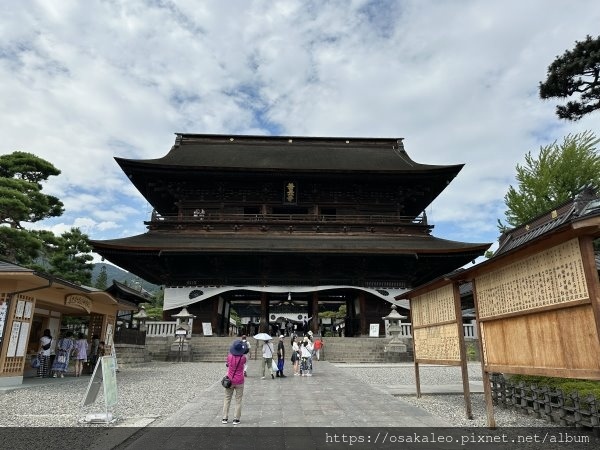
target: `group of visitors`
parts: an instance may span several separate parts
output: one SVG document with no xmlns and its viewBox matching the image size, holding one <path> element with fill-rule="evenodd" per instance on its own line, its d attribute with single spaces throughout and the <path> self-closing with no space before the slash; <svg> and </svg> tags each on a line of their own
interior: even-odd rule
<svg viewBox="0 0 600 450">
<path fill-rule="evenodd" d="M 230 387 L 226 387 L 223 407 L 222 424 L 229 424 L 229 411 L 234 392 L 235 394 L 235 402 L 234 415 L 232 423 L 236 425 L 240 423 L 241 411 L 245 377 L 247 376 L 247 353 L 249 356 L 251 346 L 244 334 L 240 340 L 233 341 L 226 360 L 227 376 L 231 381 Z M 294 375 L 311 377 L 313 372 L 313 357 L 320 359 L 320 351 L 323 347 L 322 339 L 318 338 L 313 342 L 313 331 L 308 331 L 307 335 L 303 337 L 302 341 L 298 343 L 298 337 L 294 334 L 291 339 L 292 352 L 291 359 L 294 370 Z M 287 377 L 283 374 L 286 351 L 284 341 L 285 337 L 282 333 L 279 337 L 276 350 L 271 340 L 265 340 L 262 347 L 261 379 L 265 379 L 266 373 L 270 373 L 271 379 Z"/>
<path fill-rule="evenodd" d="M 75 360 L 74 367 L 74 376 L 80 377 L 83 371 L 85 363 L 89 360 L 90 364 L 94 365 L 98 358 L 104 355 L 104 342 L 100 341 L 98 336 L 94 335 L 92 339 L 92 348 L 90 352 L 90 346 L 83 333 L 78 333 L 77 339 L 74 339 L 72 331 L 66 331 L 56 344 L 54 359 L 51 358 L 52 335 L 50 329 L 45 329 L 40 339 L 40 343 L 37 358 L 38 360 L 37 373 L 38 378 L 46 378 L 51 376 L 54 378 L 63 378 L 68 371 L 71 358 Z"/>
</svg>

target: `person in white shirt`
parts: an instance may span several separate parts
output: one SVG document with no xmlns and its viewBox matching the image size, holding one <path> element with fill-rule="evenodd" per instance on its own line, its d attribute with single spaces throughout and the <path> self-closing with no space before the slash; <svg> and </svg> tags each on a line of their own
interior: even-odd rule
<svg viewBox="0 0 600 450">
<path fill-rule="evenodd" d="M 267 367 L 270 372 L 272 379 L 276 378 L 274 375 L 273 364 L 274 348 L 272 343 L 268 340 L 264 342 L 262 349 L 263 362 L 262 367 L 262 379 L 265 379 L 265 367 Z"/>
<path fill-rule="evenodd" d="M 305 337 L 302 343 L 301 348 L 301 368 L 300 370 L 301 376 L 312 376 L 312 366 L 311 361 L 313 348 L 311 343 L 307 336 Z"/>
</svg>

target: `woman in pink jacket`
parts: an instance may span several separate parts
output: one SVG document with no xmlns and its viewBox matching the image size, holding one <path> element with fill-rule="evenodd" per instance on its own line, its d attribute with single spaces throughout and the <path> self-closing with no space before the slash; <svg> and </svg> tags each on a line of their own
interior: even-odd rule
<svg viewBox="0 0 600 450">
<path fill-rule="evenodd" d="M 241 411 L 244 383 L 244 365 L 246 361 L 244 354 L 246 351 L 246 346 L 242 341 L 237 340 L 233 342 L 227 357 L 227 366 L 228 368 L 227 375 L 232 382 L 231 387 L 225 389 L 225 395 L 223 409 L 223 416 L 222 423 L 227 425 L 230 405 L 233 394 L 235 390 L 235 407 L 233 425 L 240 424 Z"/>
</svg>

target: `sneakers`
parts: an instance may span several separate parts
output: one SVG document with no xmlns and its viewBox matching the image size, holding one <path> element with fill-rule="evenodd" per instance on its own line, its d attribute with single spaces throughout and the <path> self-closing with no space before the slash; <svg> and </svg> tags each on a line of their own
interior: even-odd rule
<svg viewBox="0 0 600 450">
<path fill-rule="evenodd" d="M 271 373 L 272 380 L 273 379 L 275 379 L 275 377 L 273 373 Z"/>
<path fill-rule="evenodd" d="M 264 380 L 265 378 L 265 376 L 263 376 L 260 378 Z"/>
<path fill-rule="evenodd" d="M 223 418 L 222 420 L 222 424 L 226 424 L 228 423 L 228 419 L 227 418 Z M 235 423 L 235 420 L 234 421 Z"/>
<path fill-rule="evenodd" d="M 235 419 L 234 417 L 232 424 L 233 422 L 233 425 L 237 425 L 240 424 L 240 420 L 239 419 Z"/>
</svg>

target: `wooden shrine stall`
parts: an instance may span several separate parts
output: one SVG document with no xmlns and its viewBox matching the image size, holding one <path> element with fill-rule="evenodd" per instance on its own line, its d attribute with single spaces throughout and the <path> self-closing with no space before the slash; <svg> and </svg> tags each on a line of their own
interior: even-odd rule
<svg viewBox="0 0 600 450">
<path fill-rule="evenodd" d="M 89 317 L 87 329 L 89 339 L 96 333 L 106 344 L 106 352 L 111 352 L 117 312 L 119 308 L 118 301 L 107 292 L 77 285 L 56 277 L 6 262 L 0 261 L 0 386 L 9 386 L 22 384 L 24 376 L 34 376 L 35 372 L 30 367 L 30 359 L 39 351 L 39 341 L 45 329 L 49 329 L 53 338 L 51 351 L 52 356 L 61 331 L 61 323 L 64 316 Z"/>
</svg>

